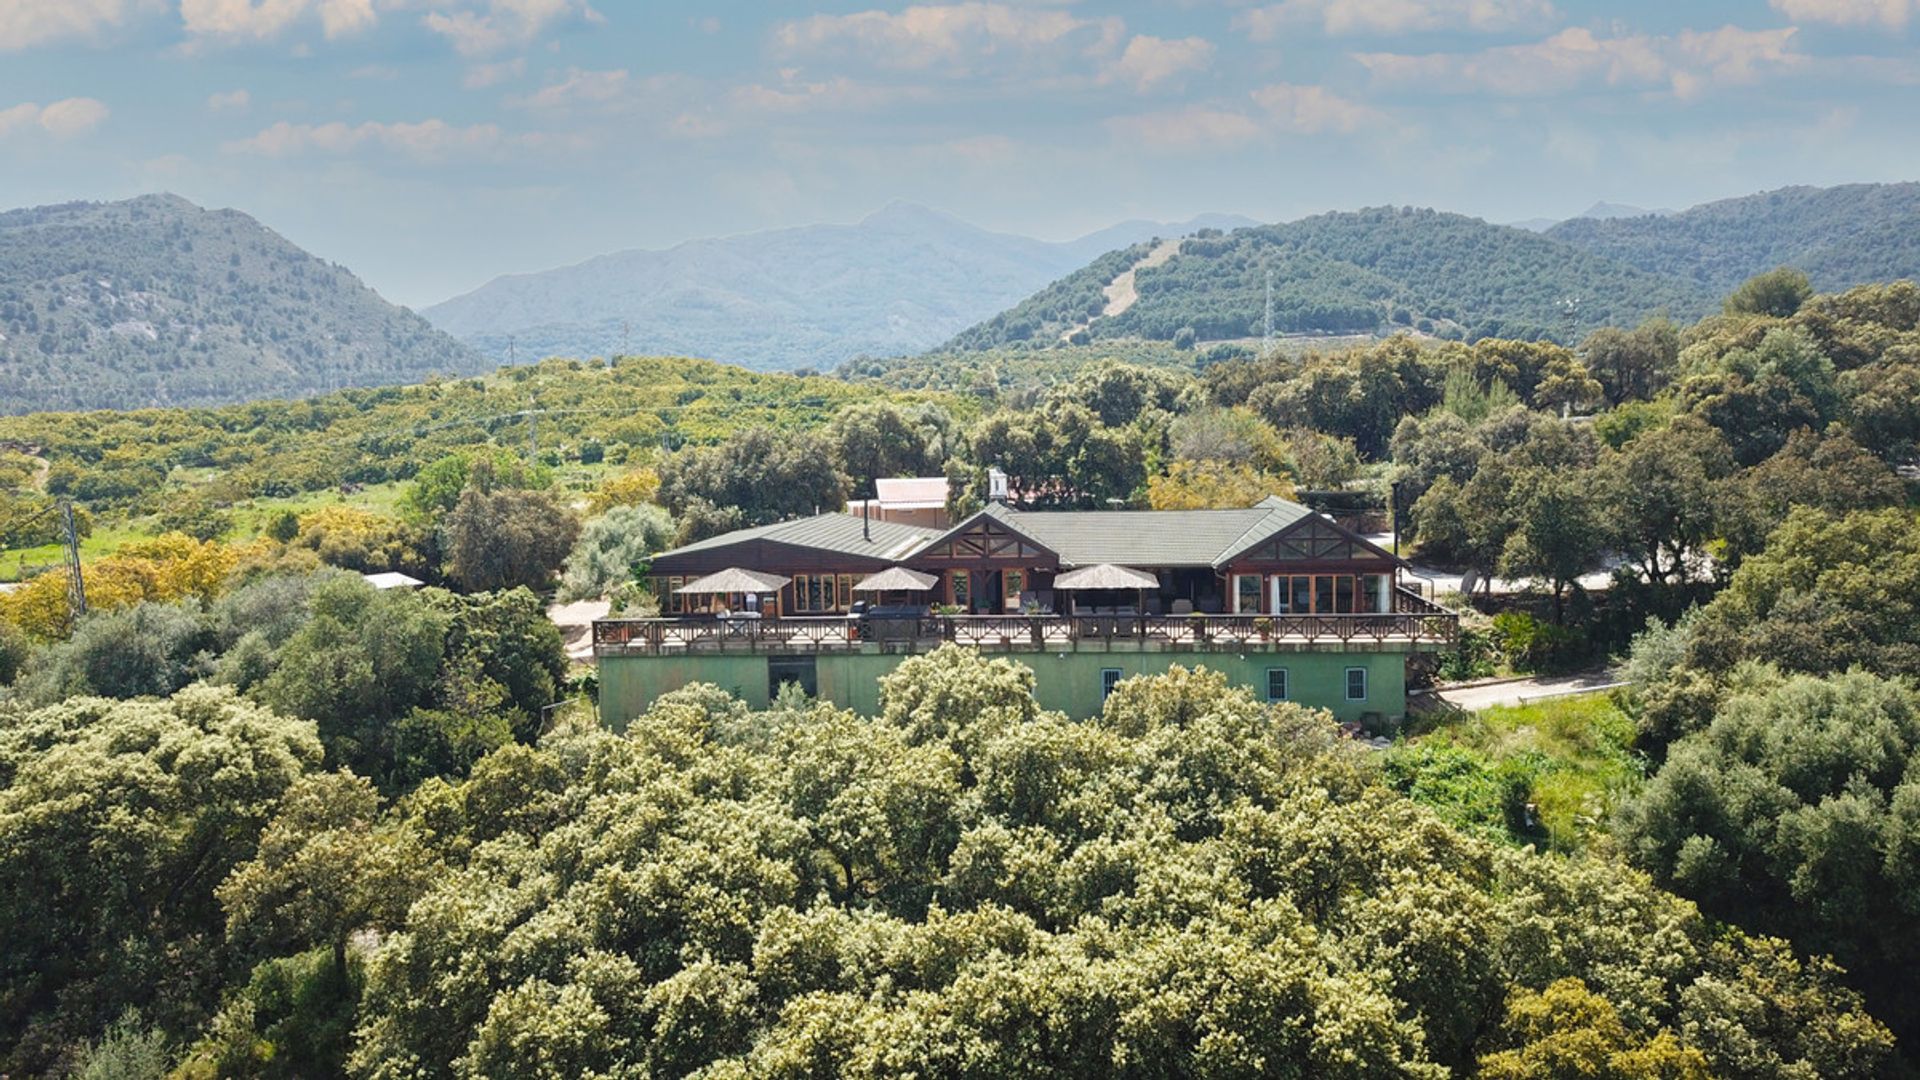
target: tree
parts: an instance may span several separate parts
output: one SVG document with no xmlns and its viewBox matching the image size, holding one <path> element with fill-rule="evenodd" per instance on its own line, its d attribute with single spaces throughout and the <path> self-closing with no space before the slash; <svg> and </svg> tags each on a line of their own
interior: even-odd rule
<svg viewBox="0 0 1920 1080">
<path fill-rule="evenodd" d="M 69 697 L 94 696 L 124 699 L 145 696 L 167 697 L 205 672 L 204 654 L 213 641 L 197 604 L 189 602 L 142 602 L 131 607 L 84 618 L 72 639 L 49 646 L 37 654 L 22 679 L 19 691 L 24 700 L 48 706 Z"/>
<path fill-rule="evenodd" d="M 716 446 L 684 450 L 662 463 L 659 502 L 683 523 L 716 510 L 738 512 L 740 525 L 762 525 L 844 507 L 847 495 L 847 479 L 839 469 L 833 445 L 824 436 L 801 432 L 777 432 L 769 428 L 751 428 Z"/>
<path fill-rule="evenodd" d="M 1656 318 L 1643 323 L 1632 332 L 1610 327 L 1595 330 L 1581 343 L 1580 354 L 1587 368 L 1600 383 L 1606 401 L 1612 405 L 1649 400 L 1671 380 L 1680 350 L 1680 331 L 1674 324 L 1665 318 Z"/>
<path fill-rule="evenodd" d="M 938 459 L 930 457 L 928 447 L 921 433 L 899 409 L 888 403 L 874 402 L 851 407 L 837 414 L 830 428 L 830 437 L 836 445 L 838 460 L 860 494 L 870 497 L 876 494 L 875 480 L 882 477 L 926 476 L 937 468 Z"/>
<path fill-rule="evenodd" d="M 1726 298 L 1725 307 L 1726 313 L 1768 316 L 1783 319 L 1793 316 L 1814 295 L 1807 273 L 1797 269 L 1783 266 L 1751 277 Z"/>
<path fill-rule="evenodd" d="M 406 825 L 459 870 L 438 877 L 370 958 L 350 1071 L 359 1074 L 831 1076 L 986 1075 L 1450 1076 L 1502 1053 L 1557 1063 L 1584 1033 L 1606 1036 L 1605 1076 L 1750 1075 L 1869 1077 L 1888 1063 L 1891 1041 L 1848 992 L 1779 943 L 1732 934 L 1616 862 L 1493 848 L 1457 833 L 1375 781 L 1323 713 L 1260 701 L 1204 669 L 1123 680 L 1097 723 L 1073 723 L 1039 708 L 1026 667 L 951 648 L 908 659 L 883 681 L 881 715 L 868 719 L 784 700 L 760 715 L 710 685 L 667 693 L 623 735 L 577 730 L 492 755 L 462 784 L 431 783 L 406 805 Z"/>
<path fill-rule="evenodd" d="M 1595 497 L 1594 486 L 1589 476 L 1532 468 L 1519 474 L 1514 485 L 1513 528 L 1500 555 L 1499 570 L 1508 577 L 1529 577 L 1546 583 L 1553 597 L 1556 624 L 1564 621 L 1564 600 L 1567 589 L 1598 563 L 1605 544 L 1606 513 Z"/>
<path fill-rule="evenodd" d="M 1601 399 L 1603 392 L 1602 384 L 1592 376 L 1586 367 L 1569 354 L 1552 356 L 1543 368 L 1533 396 L 1536 405 L 1549 411 L 1564 412 L 1583 410 Z"/>
<path fill-rule="evenodd" d="M 261 834 L 257 851 L 251 860 L 237 865 L 216 891 L 227 916 L 227 936 L 257 959 L 317 947 L 330 949 L 338 983 L 347 983 L 349 938 L 363 929 L 392 930 L 402 926 L 407 908 L 432 877 L 435 868 L 410 831 L 382 824 L 380 795 L 367 780 L 343 771 L 306 776 L 286 791 L 276 815 Z"/>
<path fill-rule="evenodd" d="M 1920 760 L 1920 697 L 1908 684 L 1856 671 L 1824 678 L 1798 676 L 1728 698 L 1705 730 L 1678 741 L 1644 792 L 1622 812 L 1621 839 L 1634 860 L 1663 884 L 1695 899 L 1709 912 L 1761 932 L 1779 934 L 1816 953 L 1830 952 L 1857 975 L 1875 1009 L 1905 1032 L 1914 1031 L 1916 996 L 1909 973 L 1920 958 L 1920 915 L 1911 902 L 1920 879 L 1920 788 L 1913 765 Z"/>
<path fill-rule="evenodd" d="M 1663 586 L 1676 574 L 1685 579 L 1689 557 L 1697 556 L 1717 533 L 1720 485 L 1735 469 L 1731 453 L 1716 430 L 1696 418 L 1683 415 L 1661 429 L 1639 436 L 1620 451 L 1602 458 L 1594 496 L 1605 505 L 1612 536 L 1652 583 Z"/>
<path fill-rule="evenodd" d="M 1833 364 L 1808 335 L 1796 329 L 1772 329 L 1754 348 L 1734 348 L 1686 379 L 1680 387 L 1681 403 L 1722 431 L 1742 465 L 1754 465 L 1780 450 L 1792 432 L 1803 427 L 1821 431 L 1843 412 Z"/>
<path fill-rule="evenodd" d="M 475 487 L 466 491 L 442 525 L 447 575 L 467 591 L 487 591 L 525 587 L 539 592 L 547 589 L 579 537 L 580 525 L 572 511 L 549 493 L 508 488 L 485 491 Z"/>
<path fill-rule="evenodd" d="M 649 556 L 670 546 L 675 535 L 675 523 L 663 509 L 652 505 L 616 507 L 589 521 L 572 553 L 568 557 L 562 577 L 561 594 L 566 599 L 599 599 L 633 580 Z"/>
<path fill-rule="evenodd" d="M 1662 1030 L 1650 1039 L 1629 1030 L 1610 1001 L 1590 991 L 1580 979 L 1566 977 L 1538 992 L 1520 991 L 1508 1005 L 1502 1035 L 1513 1047 L 1481 1058 L 1478 1076 L 1491 1080 L 1527 1080 L 1534 1077 L 1587 1078 L 1594 1080 L 1706 1080 L 1711 1074 L 1705 1057 L 1696 1049 L 1683 1046 L 1673 1032 Z"/>
<path fill-rule="evenodd" d="M 1172 463 L 1165 474 L 1153 477 L 1147 483 L 1147 502 L 1154 510 L 1200 509 L 1232 509 L 1249 507 L 1270 496 L 1292 498 L 1294 491 L 1292 483 L 1284 477 L 1221 461 L 1182 461 Z"/>
<path fill-rule="evenodd" d="M 225 963 L 215 889 L 233 867 L 254 856 L 258 836 L 290 787 L 319 764 L 322 749 L 311 724 L 277 717 L 228 690 L 196 687 L 165 700 L 119 702 L 79 697 L 0 723 L 0 918 L 8 928 L 0 943 L 0 1030 L 8 1033 L 0 1067 L 20 1075 L 47 1075 L 56 1054 L 75 1041 L 88 1039 L 129 1006 L 172 1033 L 191 1031 L 211 1008 L 217 984 L 206 976 Z"/>
<path fill-rule="evenodd" d="M 1775 663 L 1785 670 L 1818 674 L 1844 671 L 1856 665 L 1881 674 L 1920 677 L 1920 523 L 1905 509 L 1861 511 L 1835 516 L 1805 507 L 1792 510 L 1770 536 L 1764 552 L 1746 558 L 1721 592 L 1708 604 L 1689 648 L 1689 665 L 1711 672 L 1727 672 L 1744 659 Z"/>
<path fill-rule="evenodd" d="M 1897 506 L 1905 502 L 1906 490 L 1898 475 L 1883 460 L 1871 454 L 1836 426 L 1821 435 L 1804 429 L 1791 434 L 1782 450 L 1753 468 L 1741 472 L 1722 485 L 1720 518 L 1728 565 L 1737 566 L 1740 560 L 1763 549 L 1769 534 L 1799 505 L 1835 514 Z"/>
<path fill-rule="evenodd" d="M 391 722 L 428 699 L 445 655 L 449 617 L 431 608 L 424 597 L 403 590 L 377 591 L 359 579 L 343 578 L 322 583 L 311 594 L 312 617 L 281 649 L 273 672 L 258 689 L 260 698 L 278 711 L 315 722 L 331 762 L 376 777 L 386 773 L 390 759 Z"/>
</svg>

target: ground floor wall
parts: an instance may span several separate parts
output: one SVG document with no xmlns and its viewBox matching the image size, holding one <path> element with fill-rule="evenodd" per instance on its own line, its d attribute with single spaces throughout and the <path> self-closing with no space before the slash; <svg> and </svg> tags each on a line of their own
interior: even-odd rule
<svg viewBox="0 0 1920 1080">
<path fill-rule="evenodd" d="M 1082 720 L 1100 714 L 1107 687 L 1122 678 L 1163 673 L 1176 664 L 1223 672 L 1231 683 L 1248 687 L 1261 699 L 1277 696 L 1331 711 L 1340 721 L 1396 721 L 1406 713 L 1406 652 L 1396 651 L 1217 652 L 1116 650 L 1112 651 L 1026 652 L 1008 657 L 1034 670 L 1036 697 L 1042 706 Z M 821 653 L 813 656 L 714 654 L 651 656 L 609 656 L 600 658 L 600 705 L 603 722 L 618 731 L 661 695 L 693 683 L 713 683 L 757 709 L 766 708 L 778 683 L 788 678 L 805 679 L 811 661 L 812 692 L 818 697 L 867 716 L 879 711 L 879 679 L 907 658 L 904 654 L 874 652 Z"/>
</svg>

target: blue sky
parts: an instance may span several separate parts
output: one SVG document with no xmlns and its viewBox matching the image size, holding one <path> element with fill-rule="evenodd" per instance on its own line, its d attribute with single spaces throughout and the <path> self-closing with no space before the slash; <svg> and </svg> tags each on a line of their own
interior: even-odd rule
<svg viewBox="0 0 1920 1080">
<path fill-rule="evenodd" d="M 856 220 L 894 198 L 926 203 L 987 227 L 1063 239 L 1130 217 L 1178 218 L 1216 210 L 1280 221 L 1316 211 L 1392 203 L 1444 207 L 1500 221 L 1573 215 L 1598 199 L 1667 208 L 1789 184 L 1920 179 L 1920 0 L 1778 0 L 1582 3 L 1565 0 L 1145 0 L 1113 4 L 995 0 L 917 4 L 775 0 L 0 0 L 0 206 L 174 191 L 206 205 L 239 207 L 319 254 L 347 265 L 392 299 L 420 307 L 507 273 L 539 269 L 614 250 L 791 224 Z"/>
</svg>

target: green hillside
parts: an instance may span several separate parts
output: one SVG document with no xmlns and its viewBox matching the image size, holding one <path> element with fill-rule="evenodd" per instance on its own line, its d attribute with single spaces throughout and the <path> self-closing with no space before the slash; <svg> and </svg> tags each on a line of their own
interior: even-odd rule
<svg viewBox="0 0 1920 1080">
<path fill-rule="evenodd" d="M 271 396 L 296 396 L 348 386 L 413 382 L 434 373 L 472 373 L 492 367 L 488 361 L 410 312 L 385 301 L 346 269 L 316 258 L 237 210 L 206 210 L 171 195 L 150 195 L 112 204 L 77 203 L 0 213 L 0 411 L 213 404 Z"/>
<path fill-rule="evenodd" d="M 1092 318 L 1085 332 L 1092 340 L 1137 337 L 1171 341 L 1188 328 L 1201 341 L 1258 336 L 1265 328 L 1268 272 L 1272 273 L 1273 329 L 1283 333 L 1353 333 L 1400 326 L 1465 338 L 1561 336 L 1605 325 L 1630 325 L 1662 310 L 1680 319 L 1700 315 L 1714 306 L 1714 291 L 1636 268 L 1527 231 L 1433 210 L 1379 208 L 1315 216 L 1291 223 L 1203 234 L 1186 241 L 1172 260 L 1137 273 L 1138 302 L 1120 314 L 1100 318 L 1106 285 L 1145 253 L 1141 247 L 1110 254 L 993 319 L 955 337 L 951 349 L 983 349 L 1022 343 L 1046 345 Z M 1570 317 L 1566 303 L 1571 297 L 1579 301 Z"/>
<path fill-rule="evenodd" d="M 1846 185 L 1830 188 L 1794 187 L 1708 203 L 1674 215 L 1566 221 L 1548 231 L 1548 237 L 1653 273 L 1688 279 L 1717 292 L 1726 292 L 1750 276 L 1784 264 L 1806 270 L 1818 290 L 1836 291 L 1865 283 L 1920 277 L 1920 183 Z"/>
</svg>

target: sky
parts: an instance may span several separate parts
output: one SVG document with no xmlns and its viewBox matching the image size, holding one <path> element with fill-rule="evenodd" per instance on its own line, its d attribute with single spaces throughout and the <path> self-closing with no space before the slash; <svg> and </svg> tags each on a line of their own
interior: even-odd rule
<svg viewBox="0 0 1920 1080">
<path fill-rule="evenodd" d="M 317 254 L 346 265 L 390 299 L 419 308 L 505 274 L 538 270 L 612 251 L 819 221 L 854 221 L 895 199 L 922 203 L 996 230 L 1064 240 L 1133 217 L 1173 220 L 1218 211 L 1278 222 L 1325 210 L 1391 204 L 1441 207 L 1501 222 L 1573 216 L 1598 199 L 1666 209 L 1793 184 L 1920 180 L 1920 0 L 1133 0 L 973 0 L 912 5 L 865 0 L 0 0 L 0 207 L 121 198 L 156 190 L 247 212 Z"/>
</svg>

